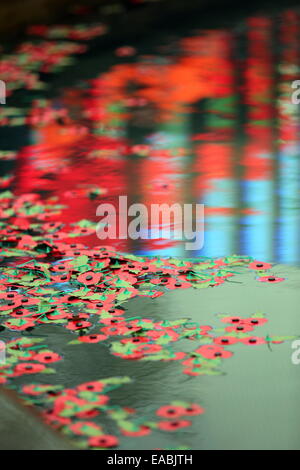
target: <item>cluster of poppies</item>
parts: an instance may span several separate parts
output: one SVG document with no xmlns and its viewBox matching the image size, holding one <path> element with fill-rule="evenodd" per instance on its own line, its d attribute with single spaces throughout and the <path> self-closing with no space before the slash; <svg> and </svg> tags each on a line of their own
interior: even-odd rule
<svg viewBox="0 0 300 470">
<path fill-rule="evenodd" d="M 146 436 L 156 430 L 168 431 L 172 432 L 192 424 L 190 418 L 204 413 L 204 408 L 194 403 L 175 401 L 156 410 L 156 417 L 151 420 L 136 416 L 136 409 L 120 406 L 110 402 L 109 392 L 121 386 L 131 382 L 130 377 L 111 377 L 103 379 L 86 382 L 72 388 L 65 388 L 61 385 L 57 385 L 46 383 L 27 383 L 21 387 L 21 392 L 28 404 L 38 407 L 45 422 L 68 436 L 78 447 L 105 448 L 117 447 L 119 443 L 118 435 L 107 434 L 103 426 L 92 420 L 104 415 L 115 424 L 119 434 L 126 437 L 141 437 Z M 7 360 L 0 373 L 0 384 L 4 382 L 4 374 L 16 378 L 25 374 L 48 373 L 55 372 L 46 365 L 62 359 L 59 355 L 45 348 L 41 338 L 24 336 L 7 342 L 6 346 Z"/>
<path fill-rule="evenodd" d="M 27 337 L 29 332 L 49 324 L 64 328 L 76 337 L 68 343 L 83 347 L 104 342 L 114 356 L 122 360 L 181 362 L 184 374 L 191 376 L 207 374 L 219 374 L 222 359 L 228 358 L 233 354 L 226 348 L 236 343 L 252 345 L 281 342 L 285 339 L 252 336 L 253 329 L 267 322 L 263 314 L 256 314 L 246 319 L 224 315 L 220 319 L 227 324 L 222 331 L 211 326 L 192 323 L 187 319 L 157 321 L 137 315 L 129 318 L 126 312 L 126 301 L 137 296 L 155 298 L 170 290 L 218 287 L 234 276 L 237 267 L 254 272 L 258 280 L 268 277 L 270 283 L 279 280 L 265 274 L 271 270 L 271 265 L 246 257 L 234 256 L 218 259 L 207 259 L 194 262 L 178 259 L 147 258 L 118 253 L 113 247 L 87 246 L 77 239 L 95 232 L 95 223 L 85 220 L 67 225 L 52 219 L 64 208 L 53 198 L 43 199 L 35 193 L 16 196 L 8 190 L 0 194 L 1 206 L 0 243 L 2 260 L 0 293 L 1 331 L 7 343 L 7 362 L 0 366 L 0 383 L 10 385 L 14 379 L 29 375 L 54 373 L 54 368 L 68 353 L 68 346 L 60 354 L 51 350 L 36 337 Z M 154 430 L 175 431 L 191 424 L 189 416 L 201 414 L 204 410 L 196 404 L 172 403 L 157 410 L 157 416 L 168 420 L 132 420 L 133 413 L 123 408 L 110 407 L 106 389 L 101 380 L 72 389 L 42 384 L 27 384 L 21 389 L 32 404 L 39 406 L 46 422 L 67 433 L 80 445 L 101 448 L 117 446 L 120 438 L 106 433 L 100 425 L 89 420 L 103 411 L 112 418 L 123 436 L 145 436 Z M 173 345 L 183 338 L 196 342 L 196 349 L 191 352 L 173 350 Z"/>
<path fill-rule="evenodd" d="M 87 41 L 107 33 L 107 27 L 100 23 L 93 25 L 88 25 L 80 24 L 71 26 L 63 25 L 52 26 L 50 27 L 42 25 L 34 26 L 30 27 L 27 32 L 31 36 L 40 36 L 46 39 L 43 41 L 35 39 L 21 44 L 10 54 L 3 55 L 0 66 L 0 77 L 6 84 L 6 96 L 10 96 L 14 90 L 25 88 L 30 90 L 42 88 L 44 85 L 40 78 L 39 73 L 51 73 L 59 71 L 62 66 L 69 65 L 74 55 L 82 53 L 87 50 L 87 46 L 80 42 L 72 42 L 75 41 Z"/>
</svg>

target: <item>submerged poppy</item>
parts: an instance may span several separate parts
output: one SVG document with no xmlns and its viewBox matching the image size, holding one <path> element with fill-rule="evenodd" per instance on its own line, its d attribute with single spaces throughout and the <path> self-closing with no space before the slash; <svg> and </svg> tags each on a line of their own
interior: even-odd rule
<svg viewBox="0 0 300 470">
<path fill-rule="evenodd" d="M 185 414 L 185 408 L 181 406 L 170 406 L 166 405 L 168 406 L 163 406 L 159 408 L 156 412 L 157 415 L 162 417 L 169 418 L 176 418 L 181 416 Z"/>
<path fill-rule="evenodd" d="M 46 367 L 42 364 L 24 363 L 20 364 L 17 364 L 15 367 L 15 372 L 17 375 L 28 374 L 38 373 L 44 370 L 45 368 Z"/>
<path fill-rule="evenodd" d="M 206 345 L 199 347 L 195 352 L 201 355 L 207 359 L 226 358 L 232 357 L 233 353 L 231 352 L 226 350 L 226 352 L 222 347 L 215 345 Z"/>
</svg>

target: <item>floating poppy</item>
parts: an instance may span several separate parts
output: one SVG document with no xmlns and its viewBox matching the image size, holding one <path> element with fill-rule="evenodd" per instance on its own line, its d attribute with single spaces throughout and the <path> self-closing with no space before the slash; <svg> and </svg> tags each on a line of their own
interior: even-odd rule
<svg viewBox="0 0 300 470">
<path fill-rule="evenodd" d="M 88 442 L 90 447 L 105 448 L 110 448 L 118 446 L 119 442 L 117 438 L 115 436 L 111 435 L 106 435 L 102 435 L 89 438 Z"/>
<path fill-rule="evenodd" d="M 106 340 L 108 337 L 108 336 L 101 334 L 93 334 L 85 336 L 81 336 L 77 339 L 81 342 L 86 343 L 98 343 L 98 342 Z"/>
<path fill-rule="evenodd" d="M 282 278 L 274 276 L 270 275 L 272 276 L 268 276 L 262 277 L 257 278 L 258 281 L 273 284 L 285 281 L 285 278 Z"/>
<path fill-rule="evenodd" d="M 272 268 L 272 265 L 268 263 L 266 263 L 259 261 L 252 261 L 254 262 L 250 263 L 248 267 L 251 269 L 256 270 L 267 270 Z"/>
<path fill-rule="evenodd" d="M 202 414 L 206 411 L 200 405 L 196 404 L 189 404 L 185 409 L 185 415 L 193 416 Z"/>
<path fill-rule="evenodd" d="M 96 437 L 95 434 L 99 434 L 99 436 L 103 435 L 102 428 L 96 424 L 92 422 L 88 421 L 83 421 L 75 423 L 74 423 L 69 426 L 69 428 L 74 434 L 81 435 L 89 435 L 93 434 L 93 437 Z"/>
<path fill-rule="evenodd" d="M 225 346 L 237 343 L 238 341 L 239 343 L 239 339 L 235 337 L 229 336 L 222 336 L 214 338 L 214 343 L 220 345 Z"/>
<path fill-rule="evenodd" d="M 243 338 L 239 341 L 242 343 L 249 345 L 255 345 L 266 344 L 266 340 L 265 339 L 260 337 L 253 336 L 251 337 Z"/>
<path fill-rule="evenodd" d="M 139 427 L 140 428 L 136 431 L 132 431 L 121 429 L 121 433 L 125 436 L 130 437 L 140 437 L 148 435 L 152 432 L 151 428 L 147 426 L 143 425 Z"/>
<path fill-rule="evenodd" d="M 168 406 L 163 406 L 159 408 L 156 412 L 157 415 L 161 417 L 170 418 L 176 418 L 181 416 L 185 414 L 185 408 L 181 406 L 170 406 L 166 405 Z"/>
<path fill-rule="evenodd" d="M 98 284 L 103 277 L 104 276 L 100 273 L 95 273 L 92 271 L 87 271 L 87 272 L 80 274 L 77 278 L 78 281 L 88 286 L 94 285 Z"/>
<path fill-rule="evenodd" d="M 221 318 L 221 321 L 225 323 L 229 323 L 234 324 L 242 323 L 243 321 L 243 319 L 241 317 L 237 316 L 227 316 L 229 317 L 225 317 Z"/>
<path fill-rule="evenodd" d="M 226 358 L 232 357 L 233 353 L 231 352 L 226 350 L 226 352 L 222 347 L 215 345 L 204 345 L 197 349 L 196 352 L 201 355 L 207 359 Z"/>
<path fill-rule="evenodd" d="M 62 358 L 59 354 L 49 351 L 42 351 L 44 352 L 40 352 L 33 357 L 34 360 L 45 364 L 55 362 L 62 360 Z"/>
<path fill-rule="evenodd" d="M 31 317 L 32 316 L 37 315 L 37 312 L 34 312 L 27 309 L 25 309 L 21 308 L 23 309 L 18 309 L 11 313 L 10 312 L 10 317 L 15 318 Z"/>
<path fill-rule="evenodd" d="M 187 420 L 178 420 L 174 421 L 161 421 L 157 423 L 157 427 L 162 430 L 167 431 L 176 431 L 179 429 L 190 426 L 192 423 L 191 421 Z"/>
<path fill-rule="evenodd" d="M 257 317 L 252 317 L 248 318 L 247 317 L 244 321 L 243 319 L 244 324 L 250 324 L 250 325 L 255 327 L 256 326 L 260 326 L 268 322 L 269 321 L 265 318 Z"/>
<path fill-rule="evenodd" d="M 253 331 L 254 327 L 252 325 L 244 323 L 239 323 L 238 325 L 234 326 L 226 327 L 225 330 L 226 331 L 230 333 L 233 332 L 240 333 L 244 333 L 248 332 Z"/>
<path fill-rule="evenodd" d="M 81 320 L 71 320 L 66 327 L 68 330 L 75 331 L 90 327 L 92 325 L 90 322 Z"/>
<path fill-rule="evenodd" d="M 91 381 L 93 382 L 88 382 L 80 385 L 75 388 L 79 391 L 103 392 L 104 387 L 105 385 L 100 381 Z"/>
</svg>

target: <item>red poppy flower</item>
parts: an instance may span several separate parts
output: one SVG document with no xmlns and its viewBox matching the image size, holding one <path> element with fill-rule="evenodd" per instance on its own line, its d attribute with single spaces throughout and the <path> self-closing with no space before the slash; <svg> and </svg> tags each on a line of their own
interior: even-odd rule
<svg viewBox="0 0 300 470">
<path fill-rule="evenodd" d="M 149 435 L 152 431 L 150 427 L 143 425 L 141 426 L 140 426 L 139 430 L 135 431 L 130 431 L 121 429 L 121 433 L 125 436 L 130 437 L 139 437 Z"/>
<path fill-rule="evenodd" d="M 67 272 L 62 274 L 51 276 L 51 280 L 55 281 L 53 282 L 56 283 L 61 283 L 70 281 L 71 277 L 71 274 Z"/>
<path fill-rule="evenodd" d="M 116 318 L 112 316 L 111 318 L 100 318 L 100 322 L 105 325 L 112 326 L 116 325 L 117 326 L 122 326 L 126 325 L 126 321 L 124 317 L 118 317 Z"/>
<path fill-rule="evenodd" d="M 221 321 L 225 323 L 237 324 L 243 322 L 243 319 L 241 317 L 237 316 L 227 316 L 229 317 L 225 317 L 221 318 Z"/>
<path fill-rule="evenodd" d="M 106 448 L 110 448 L 118 446 L 119 442 L 118 440 L 115 436 L 111 435 L 106 435 L 102 435 L 89 438 L 88 442 L 90 447 Z"/>
<path fill-rule="evenodd" d="M 121 343 L 126 344 L 136 344 L 136 345 L 144 343 L 148 343 L 149 341 L 150 340 L 144 337 L 136 336 L 137 337 L 130 338 L 126 338 L 121 340 Z"/>
<path fill-rule="evenodd" d="M 102 309 L 103 310 L 99 312 L 100 317 L 101 315 L 101 313 L 106 312 L 104 313 L 111 315 L 109 316 L 114 316 L 118 317 L 124 314 L 124 311 L 120 309 L 114 308 L 115 307 L 104 306 L 106 307 L 102 307 Z M 96 308 L 101 302 L 98 302 L 99 303 L 95 304 Z M 97 307 L 100 309 L 101 307 Z"/>
<path fill-rule="evenodd" d="M 251 318 L 248 318 L 243 321 L 245 323 L 243 324 L 248 324 L 255 327 L 256 326 L 260 326 L 264 324 L 269 321 L 265 318 L 258 318 L 252 317 L 254 318 L 249 317 Z"/>
<path fill-rule="evenodd" d="M 159 408 L 156 412 L 157 415 L 162 417 L 169 418 L 176 418 L 181 416 L 185 414 L 185 408 L 181 406 L 170 406 L 166 405 L 168 406 L 163 406 Z"/>
<path fill-rule="evenodd" d="M 206 345 L 202 346 L 195 351 L 199 354 L 200 354 L 207 359 L 226 358 L 230 358 L 233 354 L 233 353 L 229 351 L 225 351 L 222 347 L 215 345 Z"/>
<path fill-rule="evenodd" d="M 41 352 L 37 354 L 33 357 L 34 360 L 45 364 L 49 363 L 56 362 L 62 359 L 63 358 L 59 355 L 55 353 L 50 351 L 45 351 L 47 352 Z"/>
<path fill-rule="evenodd" d="M 20 302 L 20 305 L 24 306 L 33 305 L 37 305 L 39 304 L 41 300 L 37 298 L 33 297 L 27 297 L 23 296 L 19 298 Z"/>
<path fill-rule="evenodd" d="M 95 273 L 92 271 L 87 271 L 87 272 L 80 274 L 77 278 L 78 281 L 88 286 L 98 284 L 103 277 L 103 274 L 99 273 Z"/>
<path fill-rule="evenodd" d="M 165 330 L 160 328 L 162 328 L 163 327 L 158 327 L 157 324 L 155 326 L 161 330 L 148 330 L 147 332 L 147 336 L 153 340 L 159 339 L 160 338 L 165 335 Z"/>
<path fill-rule="evenodd" d="M 38 314 L 36 313 L 26 309 L 18 309 L 9 315 L 11 316 L 9 317 L 16 318 L 30 317 L 36 315 Z"/>
<path fill-rule="evenodd" d="M 90 335 L 77 337 L 80 342 L 87 343 L 98 343 L 98 342 L 106 340 L 108 337 L 109 336 L 98 334 L 92 334 Z"/>
<path fill-rule="evenodd" d="M 185 408 L 185 415 L 193 416 L 202 414 L 206 411 L 200 405 L 196 404 L 190 404 L 189 406 Z"/>
<path fill-rule="evenodd" d="M 251 269 L 256 270 L 267 270 L 272 268 L 272 266 L 271 264 L 258 261 L 252 261 L 254 262 L 250 263 L 248 267 Z"/>
<path fill-rule="evenodd" d="M 66 262 L 59 262 L 56 264 L 51 266 L 51 272 L 60 273 L 68 272 L 73 270 L 74 269 L 70 263 Z"/>
<path fill-rule="evenodd" d="M 229 332 L 244 333 L 248 332 L 253 331 L 254 327 L 249 324 L 243 323 L 241 323 L 236 326 L 232 326 L 228 327 L 225 328 L 225 331 Z"/>
<path fill-rule="evenodd" d="M 45 368 L 46 367 L 42 364 L 23 363 L 21 364 L 17 364 L 15 368 L 15 372 L 17 375 L 26 374 L 38 373 L 44 370 Z"/>
<path fill-rule="evenodd" d="M 222 337 L 218 337 L 214 338 L 214 343 L 220 345 L 225 346 L 237 343 L 238 341 L 239 343 L 239 339 L 235 337 L 227 336 L 220 336 Z"/>
<path fill-rule="evenodd" d="M 157 423 L 158 428 L 165 431 L 176 431 L 179 429 L 190 426 L 192 423 L 191 421 L 187 420 L 177 420 L 175 421 L 161 421 Z"/>
<path fill-rule="evenodd" d="M 14 301 L 14 300 L 22 298 L 22 295 L 17 292 L 12 291 L 10 292 L 6 292 L 0 293 L 0 299 L 4 299 L 10 301 Z"/>
<path fill-rule="evenodd" d="M 260 277 L 256 279 L 261 282 L 272 283 L 277 283 L 281 282 L 285 280 L 285 278 L 282 278 L 274 276 L 267 276 L 263 277 Z"/>
<path fill-rule="evenodd" d="M 265 339 L 260 337 L 252 336 L 253 337 L 249 337 L 241 339 L 240 342 L 249 345 L 257 345 L 264 344 L 266 343 Z"/>
<path fill-rule="evenodd" d="M 106 335 L 110 336 L 121 335 L 123 334 L 123 329 L 122 327 L 114 326 L 106 326 L 108 327 L 104 327 L 99 331 L 101 331 Z"/>
<path fill-rule="evenodd" d="M 70 321 L 66 327 L 68 329 L 72 331 L 74 331 L 90 327 L 92 325 L 90 322 L 79 320 L 75 321 Z"/>
<path fill-rule="evenodd" d="M 72 409 L 72 408 L 85 406 L 87 403 L 87 401 L 83 399 L 77 397 L 72 394 L 68 393 L 68 390 L 63 391 L 67 394 L 60 396 L 59 397 L 55 399 L 53 408 L 55 413 L 58 414 L 67 409 Z"/>
<path fill-rule="evenodd" d="M 7 304 L 3 305 L 1 305 L 1 310 L 3 311 L 7 311 L 15 309 L 13 308 L 18 308 L 21 304 L 20 299 L 16 299 L 14 300 L 8 301 Z"/>
<path fill-rule="evenodd" d="M 104 388 L 104 384 L 99 381 L 91 381 L 93 382 L 88 382 L 80 385 L 76 387 L 76 390 L 81 391 L 101 392 L 102 392 Z"/>
</svg>

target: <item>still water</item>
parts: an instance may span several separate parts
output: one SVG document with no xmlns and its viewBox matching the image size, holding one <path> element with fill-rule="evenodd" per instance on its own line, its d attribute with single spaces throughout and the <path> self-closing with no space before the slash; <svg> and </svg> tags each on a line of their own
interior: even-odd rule
<svg viewBox="0 0 300 470">
<path fill-rule="evenodd" d="M 202 249 L 191 253 L 191 257 L 218 257 L 236 253 L 275 263 L 274 274 L 287 278 L 286 282 L 276 285 L 258 283 L 251 275 L 243 272 L 220 288 L 169 292 L 158 299 L 135 299 L 127 303 L 127 315 L 144 315 L 158 320 L 179 318 L 187 315 L 194 321 L 217 326 L 216 313 L 247 316 L 259 311 L 267 314 L 270 322 L 261 329 L 261 335 L 294 335 L 300 332 L 299 307 L 299 181 L 300 171 L 299 148 L 299 107 L 291 102 L 292 82 L 300 78 L 299 50 L 300 14 L 295 8 L 255 14 L 216 26 L 194 18 L 191 27 L 182 25 L 175 31 L 165 31 L 144 40 L 118 45 L 121 49 L 110 51 L 95 47 L 59 77 L 46 77 L 50 87 L 36 96 L 47 98 L 47 103 L 33 103 L 31 122 L 24 128 L 11 131 L 10 146 L 22 145 L 16 162 L 14 186 L 18 193 L 37 191 L 48 196 L 57 196 L 67 207 L 57 219 L 67 222 L 83 219 L 97 220 L 96 209 L 99 202 L 111 202 L 117 207 L 119 195 L 127 195 L 130 202 L 140 202 L 149 207 L 153 203 L 205 203 L 205 242 Z M 265 345 L 244 348 L 235 344 L 235 355 L 222 366 L 223 376 L 192 378 L 182 375 L 177 364 L 126 361 L 126 373 L 135 379 L 133 383 L 114 393 L 114 400 L 124 406 L 133 406 L 145 416 L 150 416 L 154 407 L 181 397 L 204 406 L 207 411 L 193 427 L 173 435 L 161 433 L 138 439 L 124 438 L 121 448 L 129 448 L 258 449 L 300 449 L 298 392 L 300 383 L 299 366 L 292 365 L 290 341 L 270 349 Z M 75 346 L 59 367 L 54 380 L 70 386 L 99 377 L 124 374 L 124 360 L 111 356 L 105 345 L 82 345 L 79 355 Z M 180 256 L 184 253 L 182 243 L 168 240 L 110 240 L 110 244 L 125 252 L 148 255 Z M 48 345 L 58 351 L 70 334 L 45 326 Z M 87 244 L 100 245 L 94 234 L 86 238 Z"/>
</svg>

